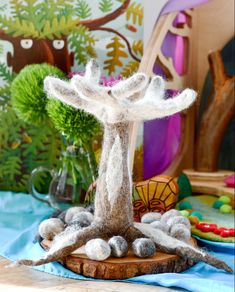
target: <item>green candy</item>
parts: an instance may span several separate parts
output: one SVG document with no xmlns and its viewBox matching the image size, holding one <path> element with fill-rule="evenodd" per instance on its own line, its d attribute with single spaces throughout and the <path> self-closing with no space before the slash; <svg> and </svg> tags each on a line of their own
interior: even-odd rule
<svg viewBox="0 0 235 292">
<path fill-rule="evenodd" d="M 224 202 L 217 200 L 216 200 L 213 205 L 213 208 L 218 209 L 220 209 L 221 206 L 224 205 Z"/>
<path fill-rule="evenodd" d="M 226 214 L 227 214 L 231 213 L 232 209 L 232 207 L 230 205 L 226 204 L 222 205 L 220 208 L 220 212 Z"/>
<path fill-rule="evenodd" d="M 231 198 L 227 196 L 222 196 L 217 200 L 220 201 L 226 204 L 230 204 L 231 202 Z"/>
<path fill-rule="evenodd" d="M 189 215 L 191 216 L 195 216 L 200 220 L 202 220 L 203 219 L 203 215 L 199 212 L 198 211 L 194 211 Z"/>
<path fill-rule="evenodd" d="M 178 205 L 180 210 L 188 209 L 192 209 L 192 205 L 187 201 L 183 201 L 178 203 L 180 204 Z"/>
<path fill-rule="evenodd" d="M 187 217 L 191 214 L 186 210 L 182 210 L 179 212 L 183 215 L 181 216 Z"/>
</svg>

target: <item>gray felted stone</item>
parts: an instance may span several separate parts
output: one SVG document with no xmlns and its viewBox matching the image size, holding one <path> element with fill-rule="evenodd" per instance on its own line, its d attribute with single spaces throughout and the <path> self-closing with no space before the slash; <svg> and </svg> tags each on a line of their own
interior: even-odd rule
<svg viewBox="0 0 235 292">
<path fill-rule="evenodd" d="M 113 236 L 108 242 L 108 243 L 111 248 L 111 255 L 114 257 L 119 257 L 117 258 L 125 257 L 127 255 L 128 251 L 128 244 L 126 240 L 123 237 L 119 236 Z"/>
<path fill-rule="evenodd" d="M 137 238 L 132 244 L 133 251 L 136 256 L 142 258 L 150 257 L 153 256 L 156 250 L 155 244 L 154 243 L 151 239 L 145 238 Z"/>
<path fill-rule="evenodd" d="M 90 259 L 98 261 L 102 261 L 106 259 L 110 256 L 111 252 L 111 249 L 108 243 L 102 239 L 96 238 L 98 239 L 93 239 L 87 242 L 85 246 L 85 250 L 86 254 Z"/>
<path fill-rule="evenodd" d="M 87 208 L 86 206 L 86 211 L 91 213 L 94 214 L 94 204 L 89 205 Z"/>
<path fill-rule="evenodd" d="M 154 228 L 162 230 L 164 232 L 168 232 L 168 228 L 167 225 L 160 221 L 155 221 L 149 224 Z"/>
<path fill-rule="evenodd" d="M 38 231 L 41 237 L 45 239 L 51 240 L 55 237 L 54 236 L 60 233 L 64 230 L 64 225 L 63 221 L 58 218 L 51 218 L 45 220 L 40 223 Z"/>
<path fill-rule="evenodd" d="M 182 216 L 180 212 L 181 211 L 179 211 L 175 209 L 172 209 L 168 211 L 163 214 L 162 214 L 161 218 L 161 222 L 168 222 L 166 221 L 172 217 L 178 216 Z"/>
<path fill-rule="evenodd" d="M 173 225 L 170 230 L 170 235 L 175 238 L 182 241 L 186 242 L 190 242 L 189 241 L 191 237 L 191 233 L 189 229 L 183 224 L 175 224 L 177 225 Z"/>
<path fill-rule="evenodd" d="M 64 220 L 66 220 L 64 221 L 68 224 L 72 221 L 73 221 L 74 216 L 75 216 L 81 212 L 85 211 L 85 208 L 81 207 L 72 207 L 68 209 L 67 209 Z"/>
<path fill-rule="evenodd" d="M 174 225 L 178 224 L 182 224 L 185 225 L 186 228 L 190 230 L 191 230 L 191 225 L 189 220 L 188 219 L 188 218 L 181 216 L 174 216 L 176 217 L 172 217 L 168 219 L 166 223 L 169 227 L 170 230 Z"/>
<path fill-rule="evenodd" d="M 82 212 L 75 214 L 72 218 L 72 219 L 68 225 L 79 225 L 81 227 L 86 227 L 90 225 L 94 219 L 94 217 L 91 213 L 86 211 L 82 211 Z"/>
<path fill-rule="evenodd" d="M 145 214 L 144 214 L 141 219 L 141 223 L 145 223 L 149 224 L 155 221 L 159 221 L 161 218 L 161 213 L 155 212 L 150 212 Z"/>
</svg>

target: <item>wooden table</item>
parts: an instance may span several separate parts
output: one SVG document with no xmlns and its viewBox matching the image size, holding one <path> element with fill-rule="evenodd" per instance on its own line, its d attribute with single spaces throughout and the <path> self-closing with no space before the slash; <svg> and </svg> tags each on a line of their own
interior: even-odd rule
<svg viewBox="0 0 235 292">
<path fill-rule="evenodd" d="M 177 290 L 157 286 L 137 284 L 124 283 L 120 282 L 96 281 L 83 281 L 64 278 L 52 275 L 25 267 L 17 267 L 6 269 L 5 266 L 10 264 L 11 262 L 2 257 L 0 257 L 0 291 L 8 292 L 9 291 L 16 292 L 27 292 L 42 291 L 42 290 L 46 291 L 81 292 L 92 292 L 90 291 L 103 292 L 107 291 L 118 292 L 160 292 L 175 291 Z"/>
</svg>

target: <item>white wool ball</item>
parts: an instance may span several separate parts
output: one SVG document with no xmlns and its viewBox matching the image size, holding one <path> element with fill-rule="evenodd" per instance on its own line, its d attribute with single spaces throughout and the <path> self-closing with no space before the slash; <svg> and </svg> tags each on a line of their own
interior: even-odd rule
<svg viewBox="0 0 235 292">
<path fill-rule="evenodd" d="M 161 217 L 161 221 L 163 222 L 167 222 L 168 219 L 172 217 L 178 216 L 182 216 L 181 215 L 180 211 L 176 210 L 177 209 L 172 209 L 164 213 Z"/>
<path fill-rule="evenodd" d="M 41 237 L 45 239 L 51 240 L 55 237 L 54 236 L 60 233 L 64 230 L 64 224 L 62 220 L 58 218 L 51 218 L 45 220 L 40 223 L 39 228 L 38 230 Z"/>
<path fill-rule="evenodd" d="M 64 219 L 67 224 L 69 224 L 72 220 L 73 222 L 73 217 L 79 213 L 87 210 L 84 209 L 86 208 L 80 207 L 73 207 L 69 208 L 66 212 L 65 217 L 65 219 Z"/>
<path fill-rule="evenodd" d="M 70 224 L 72 223 L 76 223 L 81 225 L 81 227 L 85 227 L 90 225 L 94 219 L 93 213 L 92 215 L 91 213 L 86 211 L 81 211 L 83 212 L 78 213 L 73 216 L 71 222 L 70 220 Z"/>
<path fill-rule="evenodd" d="M 189 229 L 183 224 L 177 224 L 173 226 L 172 227 L 170 231 L 170 235 L 175 238 L 182 241 L 186 242 L 190 242 L 189 241 L 191 237 L 191 233 Z"/>
<path fill-rule="evenodd" d="M 102 239 L 98 238 L 94 239 L 93 239 L 87 242 L 85 246 L 85 250 L 86 254 L 90 259 L 98 261 L 102 261 L 106 259 L 110 256 L 111 252 L 111 249 L 108 243 Z"/>
<path fill-rule="evenodd" d="M 144 214 L 141 219 L 141 223 L 145 223 L 149 224 L 153 222 L 154 221 L 159 221 L 161 218 L 161 213 L 155 212 L 151 212 Z"/>
<path fill-rule="evenodd" d="M 162 222 L 160 221 L 155 221 L 149 224 L 154 228 L 159 229 L 166 233 L 168 232 L 168 226 Z"/>
<path fill-rule="evenodd" d="M 176 217 L 172 217 L 167 220 L 167 226 L 168 224 L 169 228 L 173 228 L 172 227 L 177 224 L 181 224 L 186 225 L 184 226 L 190 230 L 191 230 L 191 225 L 189 219 L 185 217 L 181 216 L 174 216 Z"/>
</svg>

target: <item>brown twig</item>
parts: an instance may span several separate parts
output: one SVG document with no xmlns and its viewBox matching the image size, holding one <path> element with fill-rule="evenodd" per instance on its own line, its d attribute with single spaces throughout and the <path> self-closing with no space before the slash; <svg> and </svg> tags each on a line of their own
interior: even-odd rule
<svg viewBox="0 0 235 292">
<path fill-rule="evenodd" d="M 128 6 L 129 6 L 130 0 L 125 0 L 121 6 L 112 12 L 102 17 L 90 20 L 85 20 L 78 23 L 84 25 L 91 30 L 96 30 L 96 28 L 102 26 L 107 23 L 114 19 L 116 19 L 119 15 L 123 14 Z"/>
</svg>

